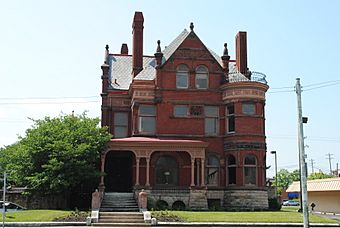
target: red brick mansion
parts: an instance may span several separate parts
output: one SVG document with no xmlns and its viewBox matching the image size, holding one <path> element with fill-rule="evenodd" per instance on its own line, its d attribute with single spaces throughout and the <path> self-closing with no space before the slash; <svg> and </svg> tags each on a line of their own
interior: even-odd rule
<svg viewBox="0 0 340 228">
<path fill-rule="evenodd" d="M 265 94 L 268 88 L 264 74 L 251 71 L 247 64 L 247 32 L 239 32 L 236 36 L 236 56 L 234 61 L 228 54 L 227 44 L 221 45 L 222 56 L 217 55 L 204 44 L 195 32 L 193 24 L 178 35 L 171 43 L 164 47 L 159 41 L 155 42 L 155 54 L 146 55 L 143 51 L 143 38 L 144 18 L 142 12 L 135 12 L 132 26 L 133 34 L 132 53 L 129 53 L 127 44 L 122 44 L 120 53 L 115 54 L 109 53 L 109 46 L 106 47 L 105 62 L 102 66 L 102 125 L 107 126 L 113 137 L 102 154 L 101 169 L 106 175 L 101 178 L 100 188 L 108 192 L 138 192 L 143 189 L 154 202 L 160 201 L 171 209 L 175 204 L 194 209 L 206 209 L 210 207 L 229 209 L 268 209 L 268 199 L 266 185 L 266 171 L 265 102 Z"/>
</svg>

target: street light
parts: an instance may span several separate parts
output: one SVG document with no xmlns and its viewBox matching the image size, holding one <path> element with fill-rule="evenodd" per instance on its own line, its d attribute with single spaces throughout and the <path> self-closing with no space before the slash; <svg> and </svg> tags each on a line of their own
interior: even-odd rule
<svg viewBox="0 0 340 228">
<path fill-rule="evenodd" d="M 275 187 L 276 185 L 275 190 L 275 196 L 278 197 L 277 186 L 278 188 L 278 183 L 277 168 L 277 155 L 276 151 L 271 151 L 270 153 L 275 155 Z"/>
</svg>

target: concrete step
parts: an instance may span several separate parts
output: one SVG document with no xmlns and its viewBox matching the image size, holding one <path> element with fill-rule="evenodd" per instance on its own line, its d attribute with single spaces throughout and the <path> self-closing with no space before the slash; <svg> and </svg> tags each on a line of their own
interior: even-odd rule
<svg viewBox="0 0 340 228">
<path fill-rule="evenodd" d="M 101 207 L 100 212 L 138 212 L 139 210 L 139 208 L 116 208 L 118 209 L 114 208 L 102 208 Z"/>
<path fill-rule="evenodd" d="M 126 220 L 112 219 L 99 219 L 99 222 L 102 223 L 144 223 L 144 219 L 130 219 Z"/>
<path fill-rule="evenodd" d="M 109 227 L 148 227 L 152 225 L 148 223 L 147 223 L 93 223 L 92 226 Z"/>
<path fill-rule="evenodd" d="M 100 215 L 99 219 L 144 219 L 143 215 Z"/>
</svg>

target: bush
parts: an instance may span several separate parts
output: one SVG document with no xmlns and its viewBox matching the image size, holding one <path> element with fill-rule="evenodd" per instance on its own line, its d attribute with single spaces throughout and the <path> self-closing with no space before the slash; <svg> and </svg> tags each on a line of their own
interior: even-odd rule
<svg viewBox="0 0 340 228">
<path fill-rule="evenodd" d="M 278 198 L 271 198 L 268 200 L 269 206 L 269 210 L 276 211 L 282 210 L 281 209 L 282 205 L 280 204 Z"/>
</svg>

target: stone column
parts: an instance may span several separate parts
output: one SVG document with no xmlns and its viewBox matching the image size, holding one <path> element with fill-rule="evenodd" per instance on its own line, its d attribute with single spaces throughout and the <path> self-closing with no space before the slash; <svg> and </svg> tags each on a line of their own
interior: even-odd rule
<svg viewBox="0 0 340 228">
<path fill-rule="evenodd" d="M 139 184 L 139 176 L 140 166 L 139 168 L 140 164 L 140 159 L 138 156 L 136 159 L 136 178 L 135 185 L 138 186 Z"/>
<path fill-rule="evenodd" d="M 196 185 L 199 186 L 200 184 L 200 167 L 201 163 L 200 160 L 196 160 L 196 174 L 197 172 L 196 181 Z"/>
<path fill-rule="evenodd" d="M 150 159 L 148 156 L 146 159 L 146 184 L 144 185 L 149 186 L 150 186 L 150 180 L 149 182 L 150 177 L 149 179 L 150 171 Z"/>
<path fill-rule="evenodd" d="M 191 182 L 190 186 L 194 186 L 194 172 L 195 162 L 195 158 L 191 158 Z"/>
<path fill-rule="evenodd" d="M 205 186 L 205 166 L 204 168 L 205 164 L 205 159 L 203 158 L 201 158 L 201 186 Z"/>
<path fill-rule="evenodd" d="M 100 184 L 98 185 L 103 186 L 104 186 L 104 175 L 103 175 L 105 171 L 105 159 L 106 153 L 102 153 L 104 154 L 101 154 L 101 169 Z"/>
</svg>

